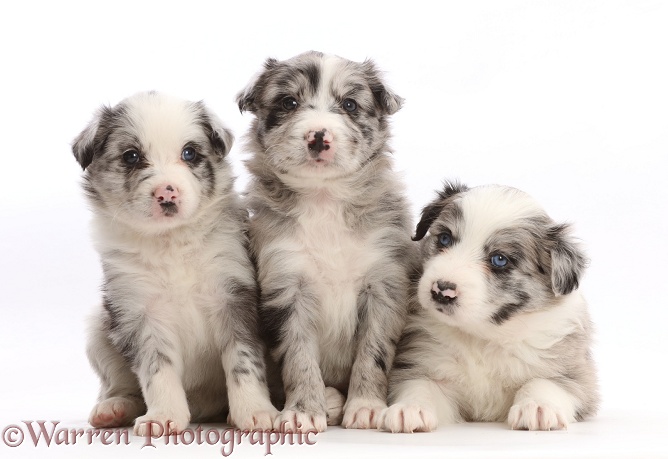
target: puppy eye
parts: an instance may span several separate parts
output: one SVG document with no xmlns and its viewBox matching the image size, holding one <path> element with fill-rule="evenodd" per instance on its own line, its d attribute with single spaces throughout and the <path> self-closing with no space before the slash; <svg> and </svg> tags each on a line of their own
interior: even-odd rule
<svg viewBox="0 0 668 459">
<path fill-rule="evenodd" d="M 282 105 L 284 109 L 289 111 L 293 110 L 297 108 L 298 104 L 295 98 L 293 97 L 288 96 L 283 99 L 282 104 Z"/>
<path fill-rule="evenodd" d="M 189 162 L 190 162 L 194 161 L 197 155 L 197 153 L 195 149 L 191 147 L 185 147 L 182 152 L 181 157 L 184 161 Z"/>
<path fill-rule="evenodd" d="M 350 113 L 351 113 L 357 110 L 357 102 L 352 99 L 348 98 L 343 100 L 342 105 L 343 109 Z"/>
<path fill-rule="evenodd" d="M 508 262 L 508 258 L 501 254 L 496 254 L 491 257 L 491 262 L 494 267 L 499 268 L 503 268 L 507 266 Z"/>
<path fill-rule="evenodd" d="M 452 236 L 450 232 L 442 232 L 444 233 L 440 233 L 437 237 L 439 247 L 440 246 L 445 248 L 451 246 L 453 241 L 453 240 Z"/>
<path fill-rule="evenodd" d="M 139 162 L 140 158 L 140 155 L 138 151 L 131 149 L 126 151 L 123 154 L 123 160 L 126 164 L 133 165 Z"/>
</svg>

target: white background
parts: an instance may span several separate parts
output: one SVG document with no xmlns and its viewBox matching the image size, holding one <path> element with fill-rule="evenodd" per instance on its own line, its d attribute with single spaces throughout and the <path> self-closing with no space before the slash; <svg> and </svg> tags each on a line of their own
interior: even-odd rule
<svg viewBox="0 0 668 459">
<path fill-rule="evenodd" d="M 470 185 L 498 183 L 519 187 L 535 196 L 555 219 L 572 221 L 592 260 L 583 285 L 598 332 L 594 353 L 599 367 L 603 403 L 598 417 L 558 433 L 509 432 L 503 424 L 476 424 L 444 427 L 432 434 L 399 435 L 333 429 L 318 437 L 318 445 L 274 452 L 279 458 L 294 454 L 461 457 L 668 456 L 666 397 L 668 224 L 666 180 L 668 170 L 668 10 L 664 1 L 632 1 L 346 2 L 238 2 L 65 2 L 6 2 L 0 12 L 0 428 L 26 420 L 58 420 L 65 427 L 83 427 L 97 392 L 97 381 L 84 356 L 84 317 L 98 303 L 101 271 L 88 234 L 89 212 L 79 187 L 81 170 L 71 154 L 70 143 L 101 104 L 113 104 L 139 90 L 156 89 L 193 100 L 204 99 L 238 135 L 231 154 L 240 190 L 246 182 L 241 138 L 252 117 L 238 113 L 233 98 L 268 57 L 287 58 L 311 48 L 359 61 L 372 57 L 386 73 L 387 82 L 407 103 L 393 118 L 396 168 L 404 174 L 415 218 L 444 178 L 458 178 Z M 183 453 L 218 458 L 218 447 L 156 448 L 53 445 L 35 450 L 28 440 L 14 449 L 0 442 L 0 456 L 77 456 L 135 454 L 145 457 Z M 262 457 L 263 449 L 247 446 L 234 454 Z"/>
</svg>

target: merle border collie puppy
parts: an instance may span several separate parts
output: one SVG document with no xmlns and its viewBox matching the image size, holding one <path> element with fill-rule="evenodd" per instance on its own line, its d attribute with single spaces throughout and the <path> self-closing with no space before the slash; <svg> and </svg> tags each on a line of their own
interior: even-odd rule
<svg viewBox="0 0 668 459">
<path fill-rule="evenodd" d="M 566 428 L 567 424 L 594 415 L 599 401 L 596 372 L 590 353 L 592 329 L 586 303 L 578 289 L 579 281 L 586 264 L 586 257 L 570 234 L 568 225 L 555 223 L 533 199 L 519 190 L 500 186 L 487 186 L 468 189 L 460 184 L 447 184 L 436 200 L 424 208 L 414 239 L 421 240 L 422 273 L 412 289 L 416 312 L 411 314 L 399 344 L 390 379 L 389 408 L 382 415 L 380 427 L 393 432 L 432 431 L 440 424 L 467 421 L 507 421 L 512 429 L 547 430 Z"/>
<path fill-rule="evenodd" d="M 231 167 L 226 158 L 233 141 L 232 133 L 200 102 L 188 102 L 153 92 L 136 94 L 113 107 L 103 106 L 73 144 L 74 155 L 85 171 L 83 185 L 93 211 L 93 235 L 102 263 L 104 277 L 102 305 L 92 318 L 87 350 L 89 360 L 102 381 L 99 399 L 88 420 L 95 427 L 135 426 L 135 433 L 159 435 L 183 431 L 190 421 L 214 420 L 229 413 L 229 421 L 242 429 L 270 429 L 278 413 L 270 402 L 265 373 L 264 347 L 259 336 L 257 313 L 258 293 L 254 269 L 248 252 L 247 213 L 234 193 Z"/>
<path fill-rule="evenodd" d="M 252 155 L 246 164 L 253 177 L 247 194 L 252 215 L 250 229 L 252 253 L 256 259 L 261 292 L 260 317 L 273 359 L 279 365 L 285 391 L 285 408 L 275 424 L 284 430 L 325 430 L 328 423 L 353 428 L 376 427 L 379 413 L 386 407 L 387 376 L 406 315 L 409 270 L 412 258 L 410 219 L 402 184 L 391 167 L 389 117 L 401 108 L 402 100 L 384 84 L 377 68 L 371 60 L 360 63 L 317 52 L 307 52 L 285 61 L 267 59 L 263 69 L 237 97 L 240 110 L 255 114 L 247 139 L 247 148 Z M 341 392 L 347 396 L 341 419 L 335 409 L 342 406 Z"/>
</svg>

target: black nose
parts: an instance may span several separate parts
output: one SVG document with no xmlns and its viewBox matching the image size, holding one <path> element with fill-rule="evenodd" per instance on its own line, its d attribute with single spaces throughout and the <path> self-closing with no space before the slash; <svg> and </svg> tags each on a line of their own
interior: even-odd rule
<svg viewBox="0 0 668 459">
<path fill-rule="evenodd" d="M 441 280 L 437 280 L 433 285 L 431 291 L 432 298 L 433 300 L 443 304 L 449 304 L 455 301 L 457 297 L 457 288 L 456 284 Z"/>
<path fill-rule="evenodd" d="M 328 150 L 331 146 L 324 141 L 325 131 L 321 130 L 314 133 L 314 139 L 308 143 L 308 149 L 316 155 L 324 150 Z"/>
</svg>

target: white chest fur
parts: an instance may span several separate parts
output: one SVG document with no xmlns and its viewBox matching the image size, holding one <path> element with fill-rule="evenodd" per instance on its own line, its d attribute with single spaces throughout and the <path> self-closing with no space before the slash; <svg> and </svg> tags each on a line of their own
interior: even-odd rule
<svg viewBox="0 0 668 459">
<path fill-rule="evenodd" d="M 377 261 L 381 255 L 373 242 L 373 235 L 356 234 L 346 221 L 342 205 L 322 195 L 316 195 L 303 200 L 299 215 L 296 235 L 304 264 L 303 269 L 315 291 L 318 302 L 318 314 L 320 321 L 320 347 L 325 350 L 334 346 L 338 347 L 337 355 L 352 353 L 343 351 L 340 346 L 350 346 L 355 331 L 357 318 L 357 298 L 367 273 L 373 263 Z"/>
<path fill-rule="evenodd" d="M 111 291 L 112 301 L 118 301 L 130 313 L 137 314 L 150 321 L 170 339 L 186 351 L 191 348 L 202 350 L 210 348 L 213 341 L 213 333 L 209 318 L 214 308 L 219 308 L 224 297 L 220 291 L 221 272 L 214 257 L 220 252 L 209 241 L 205 243 L 199 235 L 189 232 L 147 236 L 103 225 L 104 221 L 96 225 L 97 245 L 109 279 L 113 279 L 108 287 Z"/>
<path fill-rule="evenodd" d="M 427 325 L 439 339 L 440 345 L 431 350 L 435 379 L 440 381 L 444 387 L 456 394 L 460 404 L 475 419 L 490 421 L 504 421 L 517 390 L 529 380 L 535 378 L 551 378 L 559 375 L 554 363 L 559 358 L 554 345 L 582 326 L 581 318 L 586 304 L 579 294 L 573 294 L 563 299 L 559 307 L 526 315 L 520 320 L 511 320 L 502 327 L 494 326 L 490 339 L 482 339 L 460 331 L 445 324 L 430 321 Z"/>
</svg>

